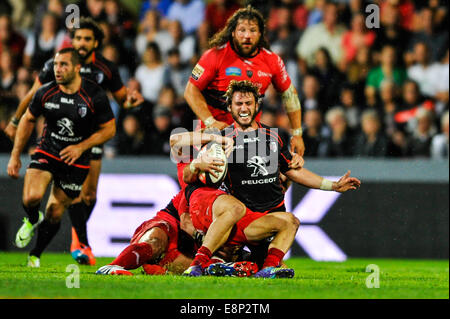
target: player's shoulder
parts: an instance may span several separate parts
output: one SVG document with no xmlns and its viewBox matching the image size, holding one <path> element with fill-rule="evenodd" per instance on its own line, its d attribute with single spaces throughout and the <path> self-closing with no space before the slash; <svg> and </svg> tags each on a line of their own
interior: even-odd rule
<svg viewBox="0 0 450 319">
<path fill-rule="evenodd" d="M 272 137 L 271 138 L 276 140 L 282 145 L 287 142 L 283 134 L 279 134 L 281 133 L 279 128 L 275 127 L 272 127 L 259 122 L 257 122 L 259 127 L 259 129 L 260 131 L 268 136 Z"/>
<path fill-rule="evenodd" d="M 210 48 L 203 53 L 203 56 L 206 57 L 216 58 L 222 56 L 226 55 L 230 46 L 229 47 L 229 43 L 226 43 L 226 44 L 219 46 L 217 46 Z"/>
<path fill-rule="evenodd" d="M 53 70 L 54 58 L 53 57 L 49 58 L 49 59 L 45 61 L 43 68 L 44 69 L 46 69 Z"/>
<path fill-rule="evenodd" d="M 281 61 L 281 57 L 277 54 L 276 53 L 271 51 L 268 49 L 263 47 L 263 48 L 260 49 L 259 56 L 263 59 L 271 63 L 276 63 L 279 61 Z"/>
<path fill-rule="evenodd" d="M 36 91 L 33 97 L 34 101 L 39 101 L 43 104 L 48 98 L 52 96 L 58 92 L 58 85 L 55 81 L 51 81 L 41 85 Z"/>
<path fill-rule="evenodd" d="M 95 60 L 94 65 L 95 65 L 101 69 L 110 79 L 112 75 L 118 68 L 117 65 L 113 62 L 109 60 L 99 53 L 95 51 Z"/>
<path fill-rule="evenodd" d="M 230 125 L 221 130 L 220 133 L 223 136 L 227 137 L 234 138 L 236 134 L 235 135 L 236 131 L 234 123 Z"/>
<path fill-rule="evenodd" d="M 92 98 L 100 95 L 104 95 L 106 94 L 102 87 L 100 86 L 94 81 L 88 78 L 84 77 L 82 77 L 82 81 L 81 86 L 82 91 L 86 92 L 87 95 Z"/>
<path fill-rule="evenodd" d="M 39 80 L 42 81 L 47 82 L 53 74 L 54 62 L 53 56 L 45 62 L 39 73 Z"/>
<path fill-rule="evenodd" d="M 57 81 L 51 81 L 46 83 L 45 83 L 40 86 L 36 92 L 37 95 L 42 95 L 42 96 L 46 94 L 47 92 L 55 90 L 53 89 L 59 85 L 55 82 Z"/>
</svg>

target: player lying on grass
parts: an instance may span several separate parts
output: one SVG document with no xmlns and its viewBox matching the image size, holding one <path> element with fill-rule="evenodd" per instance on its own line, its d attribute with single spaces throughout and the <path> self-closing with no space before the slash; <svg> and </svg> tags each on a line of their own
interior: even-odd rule
<svg viewBox="0 0 450 319">
<path fill-rule="evenodd" d="M 239 200 L 252 211 L 264 213 L 285 212 L 284 199 L 284 193 L 280 180 L 280 173 L 285 174 L 290 180 L 310 188 L 343 192 L 360 187 L 360 180 L 349 176 L 349 171 L 337 182 L 332 182 L 302 167 L 291 167 L 293 156 L 288 150 L 287 143 L 277 134 L 277 130 L 266 126 L 254 120 L 258 110 L 259 93 L 258 87 L 247 81 L 231 81 L 226 94 L 227 107 L 234 120 L 234 124 L 220 132 L 225 138 L 232 138 L 234 142 L 233 150 L 228 158 L 228 168 L 227 175 L 224 181 L 229 193 Z M 193 276 L 200 276 L 215 250 L 225 243 L 230 230 L 245 214 L 243 208 L 240 214 L 214 215 L 214 206 L 220 206 L 220 197 L 228 195 L 224 192 L 215 190 L 205 190 L 205 185 L 195 180 L 184 180 L 191 183 L 186 190 L 186 198 L 189 203 L 189 211 L 195 227 L 202 232 L 202 226 L 209 226 L 208 223 L 214 224 L 214 233 L 210 227 L 205 235 L 205 239 L 198 251 L 191 265 L 184 274 Z M 205 143 L 217 141 L 213 134 L 206 134 L 198 132 L 186 132 L 173 135 L 171 139 L 171 145 L 175 154 L 187 150 L 186 146 L 200 140 Z M 263 269 L 259 270 L 259 275 L 266 277 L 274 277 L 280 269 L 273 266 L 267 266 L 266 260 L 281 261 L 287 250 L 276 248 L 265 250 Z M 219 202 L 215 203 L 216 198 Z"/>
<path fill-rule="evenodd" d="M 185 193 L 182 189 L 170 202 L 166 207 L 157 213 L 155 217 L 142 223 L 136 230 L 128 246 L 109 264 L 98 269 L 97 274 L 128 275 L 133 275 L 128 270 L 136 269 L 142 266 L 145 272 L 149 274 L 182 273 L 189 265 L 195 252 L 193 240 L 179 228 L 185 215 L 180 216 L 179 211 L 180 202 Z M 182 241 L 185 249 L 180 248 Z"/>
</svg>

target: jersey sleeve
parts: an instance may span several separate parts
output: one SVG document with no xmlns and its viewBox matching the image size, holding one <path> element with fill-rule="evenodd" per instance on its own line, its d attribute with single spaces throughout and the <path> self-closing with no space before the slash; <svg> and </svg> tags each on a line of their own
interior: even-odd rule
<svg viewBox="0 0 450 319">
<path fill-rule="evenodd" d="M 39 73 L 38 78 L 40 83 L 43 84 L 50 82 L 55 80 L 53 66 L 53 58 L 47 60 Z"/>
<path fill-rule="evenodd" d="M 110 120 L 114 119 L 114 115 L 110 105 L 110 103 L 105 93 L 100 87 L 98 92 L 93 100 L 97 124 L 103 124 L 110 121 Z"/>
<path fill-rule="evenodd" d="M 217 49 L 213 48 L 204 53 L 192 71 L 189 81 L 197 87 L 201 91 L 205 89 L 212 80 L 216 77 L 217 71 L 216 63 L 218 59 Z"/>
<path fill-rule="evenodd" d="M 292 156 L 289 150 L 288 145 L 288 140 L 280 135 L 278 137 L 280 149 L 279 156 L 279 162 L 280 170 L 283 174 L 290 169 L 288 165 L 292 159 Z"/>
<path fill-rule="evenodd" d="M 42 115 L 43 110 L 42 99 L 42 90 L 40 89 L 38 89 L 35 94 L 34 94 L 30 103 L 28 107 L 29 110 L 32 115 L 37 118 L 38 117 L 41 115 Z"/>
<path fill-rule="evenodd" d="M 273 73 L 272 82 L 276 90 L 281 93 L 285 91 L 289 88 L 291 84 L 291 80 L 288 74 L 284 63 L 282 59 L 277 55 L 273 53 L 275 56 L 272 63 L 271 64 L 273 67 Z"/>
</svg>

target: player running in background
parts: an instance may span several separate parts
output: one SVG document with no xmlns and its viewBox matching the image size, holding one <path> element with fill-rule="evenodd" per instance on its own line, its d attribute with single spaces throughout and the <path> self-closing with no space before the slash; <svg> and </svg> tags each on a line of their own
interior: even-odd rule
<svg viewBox="0 0 450 319">
<path fill-rule="evenodd" d="M 257 86 L 248 81 L 231 81 L 226 94 L 227 108 L 234 120 L 234 124 L 220 132 L 226 137 L 233 138 L 234 142 L 233 152 L 228 158 L 228 170 L 225 183 L 230 193 L 252 211 L 265 213 L 284 212 L 284 192 L 280 184 L 280 172 L 284 174 L 292 181 L 311 188 L 343 192 L 360 187 L 360 180 L 349 176 L 349 171 L 337 182 L 331 182 L 304 168 L 298 167 L 290 168 L 292 156 L 287 147 L 286 142 L 277 134 L 276 130 L 260 124 L 255 119 L 258 112 L 259 102 L 259 94 Z M 190 203 L 189 211 L 195 227 L 197 216 L 200 222 L 212 214 L 214 209 L 214 200 L 223 194 L 220 190 L 205 188 L 200 182 L 192 184 L 186 188 L 186 198 Z M 186 274 L 196 276 L 200 275 L 217 247 L 207 247 L 204 241 Z M 265 258 L 261 276 L 276 276 L 277 269 L 274 265 L 282 260 L 286 251 L 278 249 L 269 249 Z M 183 146 L 195 140 L 207 143 L 216 140 L 213 134 L 187 132 L 172 136 L 172 146 L 177 145 Z M 205 236 L 220 237 L 220 233 L 216 233 L 208 231 Z M 231 215 L 230 220 L 235 224 L 240 220 Z M 229 227 L 229 223 L 222 228 Z M 265 262 L 269 260 L 269 265 Z"/>
<path fill-rule="evenodd" d="M 34 153 L 31 157 L 31 161 L 25 175 L 23 194 L 23 207 L 28 216 L 17 233 L 15 242 L 17 247 L 22 248 L 27 246 L 34 234 L 34 230 L 38 228 L 38 235 L 36 245 L 31 251 L 28 257 L 28 267 L 39 267 L 41 254 L 59 230 L 62 215 L 67 207 L 79 196 L 83 183 L 88 175 L 90 160 L 90 149 L 107 141 L 115 135 L 115 125 L 114 116 L 105 92 L 93 82 L 80 76 L 81 60 L 76 50 L 69 48 L 60 50 L 55 56 L 53 66 L 55 80 L 48 83 L 39 88 L 34 95 L 31 102 L 19 124 L 7 169 L 8 175 L 14 178 L 18 178 L 21 166 L 20 155 L 28 140 L 34 128 L 36 120 L 41 114 L 45 119 L 45 125 L 41 140 Z M 41 202 L 49 185 L 53 181 L 51 192 L 46 207 L 45 216 L 39 211 Z"/>
<path fill-rule="evenodd" d="M 273 84 L 276 90 L 280 92 L 292 127 L 291 150 L 303 156 L 305 147 L 302 136 L 301 119 L 301 108 L 296 89 L 292 84 L 282 59 L 276 54 L 270 51 L 266 38 L 266 31 L 264 19 L 259 11 L 249 6 L 235 12 L 228 21 L 224 29 L 214 35 L 209 43 L 210 49 L 204 53 L 193 70 L 185 91 L 184 97 L 193 111 L 206 127 L 211 127 L 222 129 L 233 123 L 233 119 L 227 110 L 227 106 L 223 97 L 231 80 L 248 80 L 257 85 L 262 95 L 264 94 L 269 85 Z"/>
<path fill-rule="evenodd" d="M 80 70 L 81 76 L 90 79 L 107 91 L 111 92 L 117 102 L 126 108 L 136 106 L 143 102 L 143 98 L 138 91 L 129 92 L 122 82 L 116 65 L 106 59 L 96 51 L 101 45 L 104 36 L 100 27 L 90 18 L 80 18 L 79 27 L 70 30 L 73 48 L 77 51 L 81 59 L 82 66 Z M 103 146 L 99 145 L 92 148 L 89 172 L 81 191 L 81 195 L 73 201 L 68 210 L 73 227 L 72 234 L 71 254 L 78 263 L 94 265 L 95 259 L 89 246 L 86 225 L 95 205 L 98 182 L 101 169 L 103 150 Z M 51 58 L 45 64 L 27 95 L 20 103 L 13 118 L 5 129 L 5 133 L 13 140 L 19 121 L 26 110 L 34 94 L 44 84 L 55 80 L 53 69 L 54 62 Z"/>
</svg>

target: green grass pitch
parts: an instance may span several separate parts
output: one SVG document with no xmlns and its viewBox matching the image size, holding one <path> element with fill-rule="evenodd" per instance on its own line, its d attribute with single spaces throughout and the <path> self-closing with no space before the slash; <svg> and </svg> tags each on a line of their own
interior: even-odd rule
<svg viewBox="0 0 450 319">
<path fill-rule="evenodd" d="M 286 261 L 287 266 L 294 268 L 296 274 L 293 279 L 220 278 L 216 277 L 187 278 L 180 276 L 153 276 L 143 275 L 139 269 L 134 271 L 135 276 L 100 276 L 94 274 L 98 267 L 110 262 L 113 258 L 97 258 L 97 266 L 79 266 L 79 288 L 68 288 L 66 283 L 73 284 L 77 282 L 70 276 L 74 274 L 67 266 L 76 264 L 68 254 L 44 253 L 41 259 L 41 269 L 32 269 L 25 267 L 26 253 L 0 252 L 0 299 L 7 298 L 85 298 L 89 299 L 108 298 L 191 299 L 349 299 L 407 299 L 411 298 L 430 299 L 449 299 L 449 260 L 351 259 L 341 263 L 327 262 L 316 262 L 306 258 L 292 258 Z M 366 272 L 366 267 L 373 263 L 379 267 L 379 288 L 367 288 L 366 283 L 368 276 L 375 273 Z"/>
</svg>

